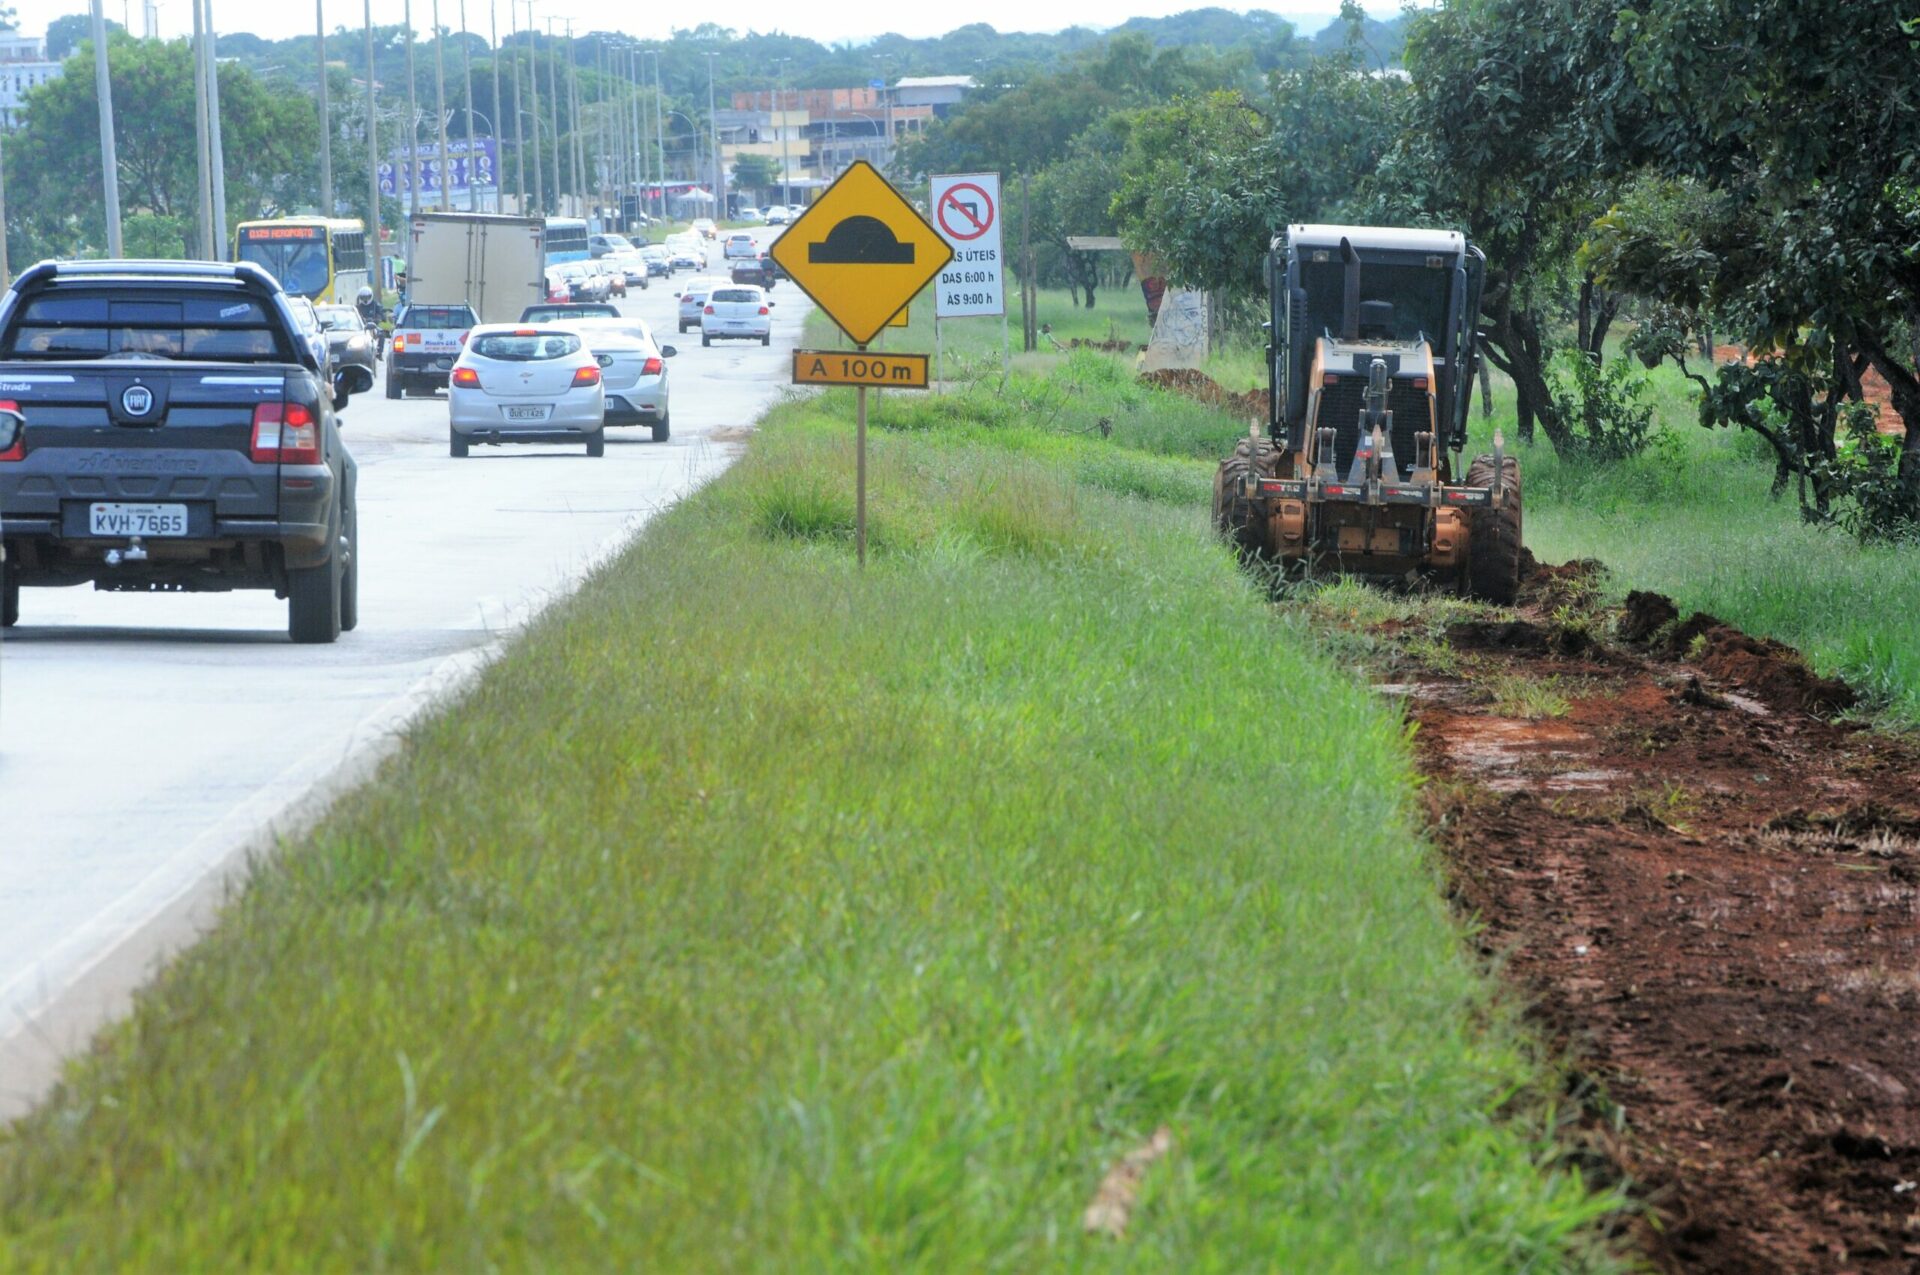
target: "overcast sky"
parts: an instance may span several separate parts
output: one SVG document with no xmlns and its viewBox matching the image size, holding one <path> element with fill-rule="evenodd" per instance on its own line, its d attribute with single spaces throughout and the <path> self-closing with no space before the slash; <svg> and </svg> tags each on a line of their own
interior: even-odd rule
<svg viewBox="0 0 1920 1275">
<path fill-rule="evenodd" d="M 737 0 L 733 3 L 654 6 L 607 0 L 541 0 L 533 6 L 536 20 L 573 18 L 576 30 L 620 30 L 643 36 L 660 36 L 710 20 L 739 31 L 782 31 L 830 43 L 864 40 L 889 31 L 917 38 L 936 35 L 969 23 L 984 22 L 1002 31 L 1051 31 L 1076 25 L 1111 27 L 1135 16 L 1164 16 L 1203 6 L 1200 0 L 1054 0 L 1038 8 L 1029 0 L 969 0 L 963 5 L 812 4 L 801 0 Z M 217 29 L 251 31 L 270 39 L 313 30 L 313 5 L 299 2 L 262 5 L 244 0 L 212 0 Z M 1224 5 L 1239 12 L 1258 7 L 1281 13 L 1311 34 L 1337 15 L 1338 2 L 1270 0 L 1266 5 Z M 38 36 L 55 17 L 84 10 L 72 0 L 15 0 L 22 32 Z M 170 37 L 190 32 L 192 10 L 186 0 L 161 0 L 158 6 L 160 35 Z M 322 0 L 329 32 L 339 25 L 358 30 L 363 22 L 362 0 Z M 144 35 L 142 0 L 105 0 L 105 15 Z M 375 25 L 396 24 L 402 20 L 402 0 L 372 0 Z M 488 0 L 465 0 L 468 29 L 487 33 Z M 413 0 L 413 22 L 424 32 L 432 24 L 433 0 Z M 452 30 L 459 26 L 460 0 L 439 0 L 441 22 Z M 1401 7 L 1397 1 L 1366 5 L 1376 17 L 1389 17 Z M 502 32 L 507 28 L 507 0 L 496 0 Z"/>
</svg>

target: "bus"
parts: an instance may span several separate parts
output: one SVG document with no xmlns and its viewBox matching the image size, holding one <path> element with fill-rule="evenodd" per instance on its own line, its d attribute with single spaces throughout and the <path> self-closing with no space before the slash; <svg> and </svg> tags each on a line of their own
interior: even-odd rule
<svg viewBox="0 0 1920 1275">
<path fill-rule="evenodd" d="M 236 229 L 233 260 L 257 263 L 273 275 L 287 292 L 308 298 L 317 303 L 353 304 L 360 289 L 371 283 L 364 225 L 359 219 L 328 219 L 315 216 L 241 222 Z"/>
<path fill-rule="evenodd" d="M 585 220 L 579 218 L 549 217 L 545 219 L 545 263 L 549 267 L 567 262 L 588 260 L 589 255 L 588 227 Z"/>
</svg>

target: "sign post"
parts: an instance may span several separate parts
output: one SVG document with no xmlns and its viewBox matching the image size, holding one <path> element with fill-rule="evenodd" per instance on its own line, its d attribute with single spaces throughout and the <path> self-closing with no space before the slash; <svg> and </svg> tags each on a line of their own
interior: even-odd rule
<svg viewBox="0 0 1920 1275">
<path fill-rule="evenodd" d="M 1009 369 L 1005 297 L 1005 267 L 1002 231 L 1000 174 L 994 173 L 934 175 L 931 180 L 931 196 L 936 228 L 953 252 L 953 260 L 942 270 L 936 294 L 936 345 L 938 353 L 940 318 L 997 316 L 1003 319 L 1003 386 Z"/>
<path fill-rule="evenodd" d="M 855 351 L 795 351 L 794 380 L 803 384 L 848 384 L 856 386 L 856 544 L 859 563 L 864 568 L 866 553 L 866 455 L 867 389 L 871 386 L 926 388 L 926 356 L 870 352 L 867 347 L 907 306 L 913 297 L 949 263 L 954 254 L 940 234 L 867 162 L 859 159 L 846 169 L 773 244 L 769 253 L 790 278 L 829 315 L 855 346 Z"/>
</svg>

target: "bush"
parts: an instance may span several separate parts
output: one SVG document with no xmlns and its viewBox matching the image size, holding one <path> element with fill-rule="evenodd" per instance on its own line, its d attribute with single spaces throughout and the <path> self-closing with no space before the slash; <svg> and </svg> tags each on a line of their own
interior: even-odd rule
<svg viewBox="0 0 1920 1275">
<path fill-rule="evenodd" d="M 1647 447 L 1654 433 L 1652 404 L 1647 401 L 1647 377 L 1624 358 L 1598 362 L 1578 350 L 1561 350 L 1552 360 L 1552 397 L 1556 410 L 1575 429 L 1582 454 L 1600 460 L 1621 460 L 1638 454 Z"/>
</svg>

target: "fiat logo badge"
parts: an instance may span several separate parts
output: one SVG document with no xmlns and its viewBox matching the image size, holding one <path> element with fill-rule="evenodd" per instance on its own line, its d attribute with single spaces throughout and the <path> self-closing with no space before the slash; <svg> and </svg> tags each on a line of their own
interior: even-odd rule
<svg viewBox="0 0 1920 1275">
<path fill-rule="evenodd" d="M 153 395 L 151 390 L 141 385 L 134 385 L 124 391 L 122 397 L 122 406 L 129 415 L 138 417 L 146 415 L 153 407 Z"/>
</svg>

